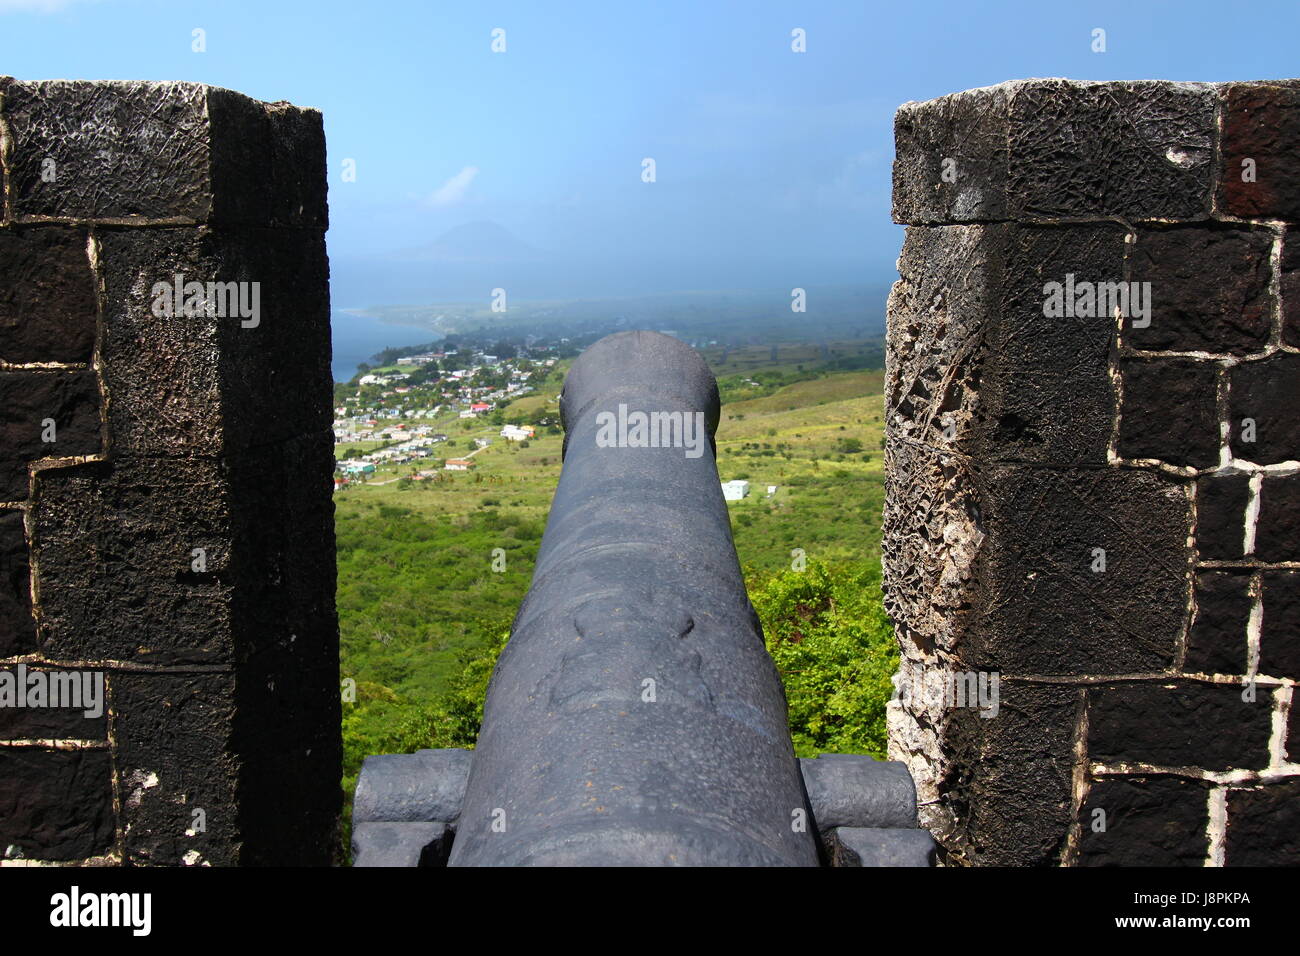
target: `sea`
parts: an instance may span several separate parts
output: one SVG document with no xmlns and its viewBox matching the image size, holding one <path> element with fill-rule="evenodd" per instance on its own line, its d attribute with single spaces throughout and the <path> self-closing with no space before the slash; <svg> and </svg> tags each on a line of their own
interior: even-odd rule
<svg viewBox="0 0 1300 956">
<path fill-rule="evenodd" d="M 386 348 L 419 345 L 439 340 L 442 336 L 429 328 L 385 322 L 374 318 L 332 310 L 331 321 L 333 344 L 332 372 L 335 382 L 348 382 L 356 373 L 359 365 Z"/>
</svg>

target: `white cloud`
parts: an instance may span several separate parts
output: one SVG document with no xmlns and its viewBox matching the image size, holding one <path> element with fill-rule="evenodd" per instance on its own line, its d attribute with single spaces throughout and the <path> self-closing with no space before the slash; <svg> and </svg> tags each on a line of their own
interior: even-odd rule
<svg viewBox="0 0 1300 956">
<path fill-rule="evenodd" d="M 448 180 L 428 197 L 428 201 L 433 205 L 440 206 L 453 204 L 462 200 L 468 188 L 479 172 L 479 168 L 472 166 L 466 166 Z"/>
</svg>

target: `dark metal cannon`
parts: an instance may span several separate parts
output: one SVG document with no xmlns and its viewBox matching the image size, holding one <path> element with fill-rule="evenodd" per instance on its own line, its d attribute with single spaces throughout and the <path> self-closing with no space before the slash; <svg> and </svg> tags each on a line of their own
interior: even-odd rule
<svg viewBox="0 0 1300 956">
<path fill-rule="evenodd" d="M 528 593 L 491 679 L 449 865 L 818 865 L 817 843 L 788 729 L 785 696 L 742 581 L 714 457 L 719 398 L 714 378 L 699 354 L 672 337 L 645 331 L 610 335 L 592 346 L 573 364 L 560 399 L 565 436 L 563 469 Z"/>
<path fill-rule="evenodd" d="M 785 696 L 743 585 L 716 469 L 713 438 L 720 412 L 716 383 L 700 355 L 675 339 L 652 332 L 630 332 L 603 338 L 576 361 L 566 381 L 560 407 L 566 429 L 564 465 L 530 588 L 490 682 L 476 751 L 431 750 L 366 758 L 355 794 L 352 841 L 356 866 L 523 865 L 816 865 L 820 861 L 839 866 L 928 866 L 933 861 L 934 840 L 917 826 L 916 791 L 904 765 L 846 754 L 796 761 L 788 732 Z"/>
</svg>

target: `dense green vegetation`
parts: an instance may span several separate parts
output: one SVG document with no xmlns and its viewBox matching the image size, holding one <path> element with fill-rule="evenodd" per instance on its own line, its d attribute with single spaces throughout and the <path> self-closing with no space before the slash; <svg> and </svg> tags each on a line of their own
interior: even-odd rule
<svg viewBox="0 0 1300 956">
<path fill-rule="evenodd" d="M 768 646 L 786 688 L 792 736 L 800 756 L 832 751 L 884 754 L 884 713 L 897 656 L 879 592 L 879 543 L 882 488 L 881 372 L 777 368 L 723 377 L 724 411 L 717 435 L 721 478 L 748 478 L 752 495 L 730 505 L 737 550 Z M 389 468 L 336 496 L 342 676 L 355 681 L 355 701 L 344 702 L 345 788 L 350 795 L 364 755 L 474 745 L 488 678 L 528 584 L 560 465 L 558 428 L 543 428 L 528 446 L 496 441 L 477 455 L 478 471 L 421 482 L 407 480 L 411 466 Z M 555 415 L 556 384 L 509 406 L 506 418 L 534 421 Z M 497 430 L 488 422 L 475 422 L 462 441 Z"/>
</svg>

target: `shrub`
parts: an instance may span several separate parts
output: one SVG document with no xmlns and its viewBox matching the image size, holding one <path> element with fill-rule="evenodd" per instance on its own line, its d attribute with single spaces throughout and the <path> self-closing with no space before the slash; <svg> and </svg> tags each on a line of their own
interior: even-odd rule
<svg viewBox="0 0 1300 956">
<path fill-rule="evenodd" d="M 461 671 L 453 680 L 450 691 L 437 696 L 432 703 L 415 709 L 398 721 L 379 753 L 412 753 L 421 749 L 474 748 L 482 722 L 484 700 L 488 683 L 497 660 L 509 637 L 509 632 L 504 630 L 485 647 L 460 654 Z"/>
<path fill-rule="evenodd" d="M 879 569 L 866 562 L 833 566 L 813 561 L 801 572 L 786 570 L 766 578 L 749 590 L 764 629 L 765 641 L 783 681 L 788 702 L 790 727 L 797 754 L 808 758 L 824 752 L 865 753 L 882 758 L 886 755 L 885 709 L 893 690 L 891 678 L 897 668 L 898 654 L 892 627 L 881 602 Z"/>
</svg>

